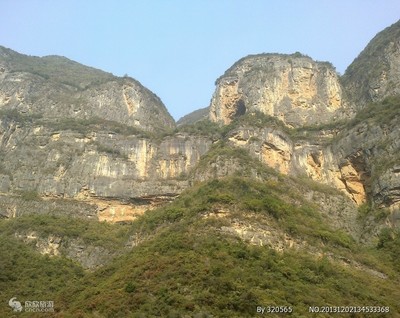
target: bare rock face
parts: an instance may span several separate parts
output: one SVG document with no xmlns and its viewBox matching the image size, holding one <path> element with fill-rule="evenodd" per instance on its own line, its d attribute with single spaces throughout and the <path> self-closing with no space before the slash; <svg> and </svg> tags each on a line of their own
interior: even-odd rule
<svg viewBox="0 0 400 318">
<path fill-rule="evenodd" d="M 386 97 L 400 94 L 400 21 L 399 21 L 377 34 L 360 54 L 347 69 L 342 79 L 347 94 L 360 109 L 370 102 L 382 101 Z"/>
<path fill-rule="evenodd" d="M 47 198 L 70 198 L 94 205 L 97 218 L 114 222 L 131 220 L 164 202 L 168 202 L 190 185 L 184 177 L 211 145 L 209 138 L 171 133 L 176 124 L 158 97 L 135 80 L 127 77 L 119 78 L 99 70 L 84 66 L 59 56 L 39 57 L 26 56 L 0 46 L 0 192 L 16 195 L 33 191 L 37 196 Z M 12 215 L 19 215 L 22 211 L 19 206 Z M 10 213 L 6 211 L 1 214 L 10 217 Z"/>
<path fill-rule="evenodd" d="M 237 62 L 216 81 L 217 87 L 211 102 L 209 116 L 211 120 L 225 125 L 244 115 L 251 115 L 264 114 L 279 120 L 287 127 L 274 125 L 265 127 L 246 124 L 238 126 L 227 135 L 232 146 L 244 148 L 251 154 L 265 164 L 286 175 L 305 176 L 343 191 L 357 205 L 369 201 L 380 207 L 387 207 L 396 212 L 400 206 L 398 169 L 399 157 L 399 99 L 393 96 L 400 94 L 400 21 L 378 34 L 350 66 L 343 77 L 339 78 L 330 63 L 315 62 L 309 58 L 296 53 L 291 55 L 265 54 L 245 57 Z"/>
<path fill-rule="evenodd" d="M 399 112 L 400 98 L 393 97 L 382 99 L 400 92 L 400 64 L 398 22 L 377 36 L 352 65 L 341 80 L 330 63 L 315 61 L 298 53 L 291 55 L 265 54 L 246 57 L 236 63 L 220 77 L 208 111 L 210 120 L 225 125 L 234 122 L 232 126 L 221 128 L 208 122 L 203 124 L 205 109 L 193 114 L 181 122 L 187 125 L 195 123 L 195 129 L 170 130 L 175 124 L 158 97 L 131 78 L 118 78 L 110 74 L 84 66 L 61 57 L 27 57 L 0 46 L 0 193 L 14 196 L 31 191 L 48 200 L 55 198 L 73 199 L 92 206 L 88 216 L 113 222 L 130 221 L 145 212 L 173 199 L 194 182 L 223 177 L 247 169 L 251 178 L 261 178 L 256 167 L 246 167 L 243 158 L 225 156 L 213 151 L 218 145 L 249 154 L 278 173 L 328 185 L 337 199 L 329 199 L 330 192 L 318 201 L 331 202 L 325 212 L 341 228 L 357 231 L 355 207 L 368 201 L 379 207 L 389 208 L 397 218 L 400 207 L 400 157 Z M 28 208 L 4 198 L 0 202 L 0 217 L 12 217 L 27 213 Z M 379 81 L 379 89 L 371 90 L 373 81 Z M 364 105 L 370 100 L 378 100 L 376 104 Z M 333 188 L 345 193 L 346 197 L 340 196 Z M 339 205 L 347 205 L 336 214 Z M 312 196 L 318 199 L 318 188 Z"/>
<path fill-rule="evenodd" d="M 150 131 L 167 130 L 176 126 L 174 121 L 159 98 L 135 80 L 129 77 L 119 78 L 105 72 L 88 67 L 59 56 L 37 57 L 26 56 L 0 46 L 0 110 L 13 110 L 26 115 L 43 117 L 47 119 L 69 118 L 82 119 L 99 118 Z"/>
<path fill-rule="evenodd" d="M 289 127 L 327 123 L 344 116 L 347 105 L 343 99 L 342 90 L 338 76 L 331 64 L 326 62 L 315 62 L 310 58 L 297 53 L 292 55 L 265 54 L 246 57 L 238 61 L 219 78 L 216 83 L 217 87 L 212 99 L 210 109 L 210 120 L 224 124 L 228 124 L 235 118 L 248 112 L 257 111 L 280 119 Z"/>
<path fill-rule="evenodd" d="M 324 136 L 320 131 L 318 138 L 294 138 L 281 128 L 266 127 L 260 128 L 249 126 L 241 126 L 231 131 L 227 137 L 232 146 L 245 149 L 254 157 L 266 165 L 283 174 L 301 177 L 305 176 L 315 181 L 326 184 L 343 192 L 358 205 L 364 203 L 369 199 L 380 207 L 386 207 L 396 211 L 400 206 L 400 198 L 399 194 L 400 184 L 399 171 L 400 135 L 398 127 L 398 117 L 394 117 L 391 121 L 380 123 L 375 121 L 369 122 L 361 122 L 354 125 L 350 125 L 335 136 Z"/>
<path fill-rule="evenodd" d="M 21 123 L 4 117 L 0 124 L 0 146 L 2 162 L 0 169 L 1 191 L 15 193 L 33 190 L 46 197 L 72 198 L 95 203 L 99 208 L 99 218 L 117 221 L 124 219 L 128 220 L 150 208 L 156 207 L 158 201 L 168 201 L 188 186 L 188 180 L 183 178 L 209 148 L 212 141 L 204 137 L 198 137 L 181 134 L 175 135 L 159 140 L 136 135 L 127 135 L 89 129 L 85 132 L 70 130 L 56 130 L 48 126 L 30 122 Z M 110 204 L 113 198 L 130 202 L 135 206 L 116 203 Z M 97 198 L 105 198 L 108 202 L 100 202 Z M 140 203 L 134 204 L 138 198 Z"/>
<path fill-rule="evenodd" d="M 341 156 L 337 156 L 330 146 L 327 147 L 322 144 L 318 144 L 305 140 L 293 142 L 289 136 L 279 129 L 271 128 L 267 128 L 257 129 L 253 127 L 240 127 L 230 133 L 229 140 L 233 146 L 247 149 L 251 155 L 259 160 L 266 165 L 285 175 L 302 176 L 306 176 L 318 182 L 327 184 L 342 191 L 346 194 L 357 204 L 365 203 L 366 197 L 364 186 L 358 165 L 356 169 L 352 160 L 348 159 L 340 160 Z"/>
</svg>

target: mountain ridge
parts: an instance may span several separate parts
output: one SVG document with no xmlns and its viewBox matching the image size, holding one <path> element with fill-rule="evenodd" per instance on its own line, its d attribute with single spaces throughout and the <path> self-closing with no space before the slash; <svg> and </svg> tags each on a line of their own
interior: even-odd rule
<svg viewBox="0 0 400 318">
<path fill-rule="evenodd" d="M 215 141 L 215 136 L 209 135 L 203 126 L 204 113 L 208 110 L 210 120 L 227 126 L 231 131 L 223 135 L 231 146 L 245 149 L 262 162 L 284 174 L 296 176 L 302 175 L 342 190 L 359 205 L 369 200 L 397 209 L 397 180 L 390 177 L 380 178 L 375 171 L 390 174 L 389 170 L 384 172 L 375 167 L 388 155 L 374 145 L 359 139 L 358 144 L 366 144 L 365 148 L 348 147 L 340 137 L 352 127 L 348 124 L 356 117 L 357 103 L 346 97 L 348 89 L 343 84 L 330 63 L 313 61 L 310 57 L 297 52 L 293 54 L 264 54 L 250 55 L 235 62 L 216 82 L 217 86 L 209 107 L 200 111 L 199 123 L 190 128 L 181 123 L 178 129 L 160 100 L 135 80 L 115 77 L 111 74 L 87 67 L 63 57 L 29 57 L 1 47 L 3 88 L 2 97 L 5 131 L 14 129 L 12 122 L 24 123 L 29 116 L 34 122 L 10 134 L 3 134 L 4 156 L 11 159 L 13 155 L 7 148 L 17 146 L 9 142 L 13 134 L 32 138 L 31 143 L 37 143 L 38 137 L 30 137 L 33 131 L 42 135 L 39 147 L 53 149 L 56 162 L 44 170 L 59 174 L 49 181 L 49 175 L 41 173 L 34 178 L 35 191 L 50 196 L 93 198 L 105 196 L 109 198 L 138 198 L 142 195 L 162 196 L 162 191 L 147 191 L 148 187 L 169 189 L 166 193 L 176 195 L 192 182 L 181 177 L 190 172 Z M 12 173 L 16 166 L 5 162 L 2 188 L 6 191 L 29 190 L 28 174 Z M 68 140 L 73 135 L 69 131 L 78 133 L 73 137 L 81 142 L 72 162 L 64 162 L 71 154 L 64 154 L 58 150 L 60 142 L 72 145 Z M 376 130 L 372 140 L 395 144 L 396 134 L 392 128 L 393 124 Z M 377 35 L 371 42 L 393 43 L 397 23 Z M 87 168 L 84 180 L 75 180 L 74 167 L 85 166 L 84 161 L 97 168 Z M 72 73 L 72 79 L 85 73 L 89 74 L 72 86 L 65 83 Z M 44 89 L 52 93 L 37 98 L 31 91 Z M 358 130 L 368 131 L 370 127 L 358 122 Z M 109 177 L 114 180 L 115 189 L 107 189 Z M 137 185 L 144 190 L 142 194 L 129 190 Z M 29 147 L 18 148 L 22 156 L 29 151 Z M 60 73 L 57 68 L 65 63 L 69 65 Z M 43 80 L 36 80 L 24 73 L 40 76 Z M 35 164 L 22 164 L 37 171 Z M 262 123 L 260 127 L 252 117 L 253 115 Z M 104 128 L 108 130 L 108 136 L 100 132 Z M 396 109 L 395 99 L 390 108 Z M 163 127 L 159 125 L 159 121 L 167 124 Z M 275 129 L 266 128 L 272 123 Z M 386 135 L 387 128 L 393 133 Z M 76 183 L 71 189 L 71 181 Z M 387 161 L 384 166 L 389 169 Z"/>
<path fill-rule="evenodd" d="M 216 89 L 208 109 L 209 119 L 204 118 L 205 109 L 177 125 L 159 99 L 134 79 L 120 78 L 72 63 L 71 73 L 61 74 L 54 65 L 71 62 L 63 57 L 34 58 L 34 66 L 21 54 L 19 68 L 3 57 L 8 51 L 0 46 L 0 266 L 0 297 L 5 305 L 12 296 L 22 302 L 31 299 L 54 299 L 56 317 L 110 317 L 121 316 L 144 317 L 255 317 L 258 306 L 292 309 L 294 316 L 307 317 L 314 306 L 372 306 L 386 317 L 396 317 L 399 311 L 400 253 L 400 157 L 400 97 L 393 94 L 398 88 L 394 78 L 400 63 L 396 54 L 397 33 L 388 28 L 376 36 L 388 39 L 380 52 L 390 60 L 385 81 L 394 83 L 394 88 L 381 90 L 373 103 L 366 103 L 365 91 L 359 90 L 351 77 L 340 78 L 330 63 L 314 61 L 303 55 L 264 54 L 246 57 L 233 64 L 216 82 Z M 361 88 L 369 86 L 372 73 L 368 72 L 360 77 Z M 9 316 L 12 309 L 0 303 L 0 316 Z M 355 63 L 348 72 L 362 72 Z"/>
</svg>

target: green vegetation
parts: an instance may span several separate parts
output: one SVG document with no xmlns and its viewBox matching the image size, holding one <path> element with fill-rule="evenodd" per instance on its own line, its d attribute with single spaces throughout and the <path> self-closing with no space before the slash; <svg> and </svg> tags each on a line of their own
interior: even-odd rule
<svg viewBox="0 0 400 318">
<path fill-rule="evenodd" d="M 0 112 L 0 117 L 4 120 L 8 120 L 20 123 L 28 124 L 26 123 L 32 123 L 36 120 L 41 118 L 43 117 L 39 114 L 24 114 L 20 112 L 16 109 L 1 109 Z"/>
<path fill-rule="evenodd" d="M 302 176 L 292 178 L 293 181 L 297 183 L 301 187 L 305 187 L 314 191 L 327 194 L 334 195 L 343 195 L 343 193 L 339 190 L 338 189 L 323 183 L 319 182 L 313 180 L 307 176 L 304 175 Z"/>
<path fill-rule="evenodd" d="M 4 220 L 0 222 L 0 232 L 4 235 L 12 236 L 16 232 L 26 233 L 33 230 L 41 237 L 47 237 L 49 234 L 71 239 L 78 238 L 82 239 L 85 243 L 112 249 L 117 249 L 123 246 L 128 236 L 129 229 L 126 225 L 115 226 L 109 223 L 68 217 L 67 216 L 42 214 L 35 214 L 31 215 L 25 215 L 9 220 Z"/>
<path fill-rule="evenodd" d="M 0 232 L 0 297 L 2 300 L 0 307 L 0 317 L 13 317 L 12 311 L 7 304 L 8 300 L 12 297 L 17 297 L 18 301 L 26 300 L 49 301 L 53 300 L 58 293 L 65 289 L 65 285 L 78 283 L 85 274 L 82 268 L 71 261 L 63 257 L 57 257 L 51 258 L 41 255 L 34 251 L 32 247 L 27 245 L 4 232 Z M 21 313 L 20 317 L 33 317 L 32 313 Z M 2 229 L 4 229 L 4 221 L 0 221 Z"/>
<path fill-rule="evenodd" d="M 384 99 L 383 101 L 375 103 L 371 103 L 361 110 L 357 112 L 356 116 L 348 123 L 347 127 L 352 127 L 362 123 L 366 123 L 372 126 L 375 125 L 389 124 L 393 120 L 399 116 L 400 116 L 400 96 L 392 96 Z"/>
<path fill-rule="evenodd" d="M 347 69 L 343 77 L 343 81 L 346 87 L 352 81 L 356 81 L 363 84 L 364 91 L 359 91 L 362 93 L 367 93 L 369 81 L 367 80 L 374 80 L 381 75 L 383 71 L 387 71 L 390 67 L 386 58 L 380 58 L 391 41 L 394 41 L 400 37 L 400 23 L 398 22 L 378 33 Z"/>
<path fill-rule="evenodd" d="M 93 117 L 85 119 L 65 117 L 67 118 L 54 118 L 50 120 L 39 120 L 37 124 L 46 126 L 55 132 L 60 131 L 70 131 L 77 132 L 83 135 L 85 135 L 91 132 L 104 132 L 126 136 L 136 136 L 139 138 L 146 138 L 151 139 L 156 142 L 160 142 L 164 137 L 173 135 L 174 131 L 161 128 L 152 132 L 118 122 L 97 117 Z"/>
<path fill-rule="evenodd" d="M 242 116 L 237 117 L 228 125 L 222 126 L 207 119 L 199 121 L 193 124 L 179 126 L 176 131 L 194 135 L 207 136 L 214 139 L 222 139 L 228 136 L 230 132 L 240 127 L 249 127 L 262 129 L 265 128 L 272 128 L 280 130 L 289 138 L 294 141 L 305 139 L 318 141 L 319 143 L 326 142 L 332 142 L 331 138 L 326 138 L 322 139 L 319 132 L 324 131 L 336 133 L 345 127 L 348 121 L 336 121 L 324 124 L 305 126 L 297 128 L 291 128 L 287 126 L 280 120 L 275 117 L 265 114 L 259 111 L 253 111 L 247 113 Z"/>
<path fill-rule="evenodd" d="M 220 137 L 222 129 L 221 126 L 207 119 L 204 119 L 193 124 L 185 125 L 178 126 L 178 127 L 175 132 L 178 133 L 186 133 L 192 135 L 211 137 Z"/>
<path fill-rule="evenodd" d="M 398 255 L 399 237 L 397 232 L 382 232 L 376 248 L 364 249 L 346 234 L 331 228 L 314 206 L 303 199 L 293 180 L 271 178 L 264 182 L 244 177 L 228 177 L 199 184 L 184 192 L 173 203 L 145 214 L 131 224 L 117 225 L 58 216 L 40 215 L 28 215 L 8 220 L 0 220 L 0 263 L 5 270 L 0 273 L 0 293 L 4 300 L 16 295 L 21 299 L 54 299 L 56 309 L 62 317 L 184 317 L 208 316 L 221 317 L 255 317 L 256 306 L 280 305 L 293 307 L 296 317 L 307 316 L 309 305 L 371 305 L 390 306 L 391 312 L 400 311 L 398 283 L 400 272 Z M 33 230 L 41 237 L 55 235 L 66 238 L 82 238 L 86 243 L 107 248 L 122 248 L 129 237 L 135 237 L 141 243 L 102 268 L 92 272 L 85 272 L 77 265 L 61 257 L 48 258 L 37 254 L 33 245 L 26 245 L 16 240 L 14 233 L 25 233 Z M 282 230 L 298 242 L 307 242 L 303 249 L 289 248 L 280 253 L 267 246 L 253 245 L 221 230 L 238 223 Z M 391 279 L 378 278 L 366 271 L 342 264 L 338 259 L 343 256 L 389 274 Z M 215 210 L 229 211 L 225 217 L 209 216 Z M 0 316 L 8 316 L 9 308 L 0 306 Z"/>
<path fill-rule="evenodd" d="M 159 134 L 151 133 L 135 127 L 126 125 L 118 122 L 104 119 L 97 117 L 87 118 L 87 119 L 67 117 L 61 118 L 46 119 L 40 114 L 24 114 L 15 109 L 4 109 L 0 111 L 0 118 L 23 124 L 31 124 L 42 125 L 51 129 L 54 131 L 73 131 L 82 134 L 87 134 L 94 131 L 100 131 L 124 135 L 124 136 L 133 135 L 145 138 L 155 138 L 159 137 Z"/>
<path fill-rule="evenodd" d="M 23 200 L 28 201 L 37 201 L 41 199 L 38 192 L 35 190 L 29 190 L 27 191 L 21 191 L 18 193 Z"/>
<path fill-rule="evenodd" d="M 274 128 L 278 128 L 282 129 L 286 133 L 290 133 L 291 129 L 285 125 L 282 121 L 277 118 L 273 116 L 267 115 L 259 111 L 253 111 L 255 112 L 248 113 L 242 116 L 235 118 L 230 125 L 226 126 L 225 131 L 229 131 L 236 127 L 245 125 L 258 128 L 263 128 L 267 127 Z"/>
<path fill-rule="evenodd" d="M 194 236 L 189 232 L 181 232 L 164 234 L 157 243 L 145 244 L 141 250 L 136 250 L 113 265 L 84 279 L 86 288 L 75 301 L 67 295 L 76 295 L 77 288 L 68 288 L 63 303 L 74 316 L 80 315 L 85 316 L 100 314 L 111 316 L 154 317 L 158 316 L 175 317 L 200 315 L 219 317 L 254 317 L 256 308 L 259 304 L 270 305 L 292 306 L 296 316 L 307 315 L 308 307 L 316 304 L 321 305 L 354 304 L 361 305 L 367 301 L 388 306 L 395 303 L 395 297 L 398 293 L 394 284 L 383 286 L 381 280 L 372 277 L 367 281 L 365 277 L 356 272 L 332 263 L 325 256 L 319 259 L 293 251 L 280 254 L 270 249 L 248 245 L 236 239 L 225 237 L 216 233 L 204 233 Z M 99 276 L 103 278 L 103 285 L 98 286 Z M 392 311 L 397 309 L 391 305 Z"/>
<path fill-rule="evenodd" d="M 192 201 L 197 210 L 204 211 L 210 210 L 212 205 L 216 203 L 223 204 L 228 204 L 230 210 L 238 211 L 238 218 L 245 210 L 253 213 L 262 219 L 266 218 L 271 221 L 271 216 L 279 227 L 294 236 L 300 238 L 315 242 L 319 241 L 346 247 L 350 247 L 352 243 L 352 239 L 347 235 L 338 231 L 333 231 L 324 225 L 321 215 L 317 212 L 315 207 L 302 200 L 299 194 L 293 191 L 288 197 L 289 185 L 272 180 L 265 183 L 261 183 L 247 178 L 232 177 L 221 180 L 215 180 L 205 185 L 198 190 L 198 194 L 191 195 Z M 296 205 L 288 203 L 292 201 L 298 201 Z"/>
<path fill-rule="evenodd" d="M 130 126 L 114 121 L 104 119 L 97 117 L 93 117 L 88 119 L 70 118 L 59 118 L 51 120 L 43 120 L 39 121 L 39 124 L 42 124 L 50 128 L 54 131 L 74 131 L 82 134 L 86 134 L 90 132 L 96 131 L 100 131 L 119 134 L 126 135 L 136 135 L 140 137 L 151 137 L 150 133 L 148 133 L 140 129 Z"/>
<path fill-rule="evenodd" d="M 60 56 L 50 56 L 42 57 L 28 56 L 9 50 L 8 49 L 9 55 L 4 57 L 11 63 L 11 71 L 16 72 L 26 72 L 37 75 L 47 80 L 51 80 L 56 82 L 74 87 L 81 90 L 87 88 L 92 85 L 97 85 L 115 79 L 113 75 L 97 69 L 86 66 Z"/>
<path fill-rule="evenodd" d="M 223 126 L 213 122 L 207 119 L 199 121 L 193 124 L 189 125 L 182 125 L 177 128 L 176 132 L 182 132 L 191 134 L 211 137 L 221 139 L 225 137 L 233 130 L 239 127 L 244 126 L 249 126 L 257 128 L 264 128 L 268 127 L 273 128 L 277 128 L 281 129 L 284 133 L 291 134 L 293 130 L 289 128 L 281 121 L 275 117 L 267 115 L 258 111 L 253 111 L 255 112 L 247 113 L 242 116 L 237 117 L 228 125 Z"/>
<path fill-rule="evenodd" d="M 393 229 L 385 228 L 380 232 L 379 237 L 379 241 L 377 245 L 378 248 L 383 251 L 385 256 L 389 261 L 397 272 L 400 273 L 400 229 Z"/>
<path fill-rule="evenodd" d="M 371 205 L 371 203 L 364 203 L 358 207 L 358 219 L 362 221 L 364 220 L 364 221 L 368 218 L 373 218 L 374 222 L 378 222 L 386 219 L 390 212 L 388 209 L 382 208 L 376 208 Z"/>
<path fill-rule="evenodd" d="M 312 206 L 296 206 L 280 200 L 278 194 L 285 190 L 284 185 L 274 182 L 263 184 L 250 179 L 228 178 L 202 184 L 185 193 L 171 205 L 148 213 L 131 225 L 134 232 L 148 238 L 139 247 L 102 269 L 83 278 L 81 286 L 69 286 L 65 294 L 70 296 L 57 298 L 62 304 L 61 312 L 77 316 L 105 315 L 110 316 L 153 317 L 159 316 L 176 317 L 202 315 L 220 317 L 254 317 L 257 304 L 292 306 L 297 316 L 307 315 L 308 307 L 314 305 L 342 305 L 372 303 L 390 307 L 392 312 L 399 309 L 396 299 L 400 294 L 395 281 L 384 280 L 357 269 L 343 265 L 327 257 L 333 253 L 356 255 L 358 246 L 347 236 L 330 229 Z M 265 222 L 270 226 L 278 225 L 288 230 L 291 222 L 294 237 L 306 239 L 313 246 L 324 251 L 320 257 L 308 252 L 289 249 L 281 254 L 267 247 L 254 246 L 221 232 L 220 228 L 239 218 L 244 222 L 249 221 L 248 213 L 254 214 L 254 220 Z M 223 206 L 233 213 L 225 219 L 202 217 L 214 208 Z M 377 256 L 383 251 L 375 250 Z M 387 265 L 392 266 L 389 259 Z"/>
<path fill-rule="evenodd" d="M 96 142 L 92 142 L 96 147 L 98 152 L 100 153 L 104 153 L 108 154 L 125 159 L 128 159 L 128 155 L 124 154 L 122 150 L 117 147 L 111 145 L 107 145 L 94 141 Z"/>
</svg>

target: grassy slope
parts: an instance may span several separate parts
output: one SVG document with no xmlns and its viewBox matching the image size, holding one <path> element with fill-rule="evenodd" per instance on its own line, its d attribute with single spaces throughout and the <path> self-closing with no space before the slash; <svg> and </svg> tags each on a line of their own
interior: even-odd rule
<svg viewBox="0 0 400 318">
<path fill-rule="evenodd" d="M 143 317 L 176 317 L 200 315 L 212 315 L 216 317 L 254 317 L 257 305 L 283 305 L 292 306 L 297 316 L 306 315 L 310 305 L 389 305 L 392 311 L 400 311 L 397 300 L 400 295 L 398 288 L 399 273 L 395 266 L 397 256 L 382 249 L 367 252 L 351 240 L 347 235 L 331 230 L 312 207 L 306 203 L 299 207 L 280 200 L 277 195 L 282 189 L 277 185 L 272 186 L 241 178 L 228 178 L 202 185 L 183 195 L 169 207 L 147 214 L 133 225 L 133 230 L 144 237 L 151 237 L 135 249 L 102 270 L 88 275 L 82 281 L 82 285 L 71 287 L 66 294 L 75 296 L 70 298 L 60 297 L 58 301 L 63 303 L 63 314 L 89 316 L 97 314 L 108 317 L 124 316 Z M 301 250 L 288 249 L 282 254 L 269 248 L 250 245 L 237 238 L 220 232 L 221 226 L 228 225 L 230 219 L 201 217 L 217 206 L 235 211 L 230 218 L 238 220 L 250 210 L 260 219 L 270 219 L 269 224 L 281 227 L 298 239 L 304 240 L 321 252 L 322 256 Z M 385 280 L 334 261 L 326 255 L 346 255 L 379 266 L 379 270 L 386 272 L 391 278 Z M 395 244 L 390 238 L 387 244 L 394 248 Z"/>
<path fill-rule="evenodd" d="M 55 295 L 65 288 L 65 284 L 71 284 L 78 283 L 85 274 L 82 268 L 76 264 L 64 258 L 50 258 L 39 254 L 34 250 L 32 246 L 28 246 L 14 238 L 12 235 L 7 235 L 1 232 L 0 237 L 0 317 L 10 317 L 12 312 L 8 306 L 8 302 L 10 298 L 15 297 L 22 303 L 26 300 L 49 301 L 54 299 Z M 2 227 L 7 221 L 1 221 Z"/>
<path fill-rule="evenodd" d="M 1 234 L 0 260 L 2 269 L 0 284 L 3 303 L 13 296 L 17 296 L 21 299 L 54 299 L 59 317 L 181 317 L 185 316 L 244 317 L 256 317 L 256 306 L 281 305 L 292 306 L 298 317 L 307 316 L 309 305 L 389 305 L 392 311 L 400 311 L 398 284 L 399 280 L 398 255 L 399 238 L 388 232 L 381 237 L 380 248 L 365 249 L 359 246 L 347 235 L 330 229 L 313 205 L 301 199 L 295 189 L 290 190 L 288 184 L 271 180 L 263 183 L 242 177 L 229 177 L 195 186 L 170 205 L 147 214 L 123 230 L 117 225 L 87 224 L 81 220 L 63 220 L 52 217 L 46 221 L 40 217 L 26 216 L 21 220 L 20 229 L 30 228 L 29 223 L 41 233 L 55 233 L 72 236 L 78 231 L 88 238 L 93 237 L 100 242 L 107 237 L 117 237 L 120 242 L 132 235 L 143 241 L 140 245 L 103 268 L 93 273 L 84 273 L 79 266 L 62 258 L 48 258 L 35 253 L 32 246 L 27 246 L 17 241 L 12 234 L 18 228 L 18 220 L 4 220 L 0 222 Z M 281 253 L 267 247 L 250 245 L 235 237 L 221 231 L 222 226 L 229 226 L 234 220 L 256 224 L 264 224 L 281 229 L 297 240 L 307 242 L 313 252 L 291 249 Z M 389 279 L 382 279 L 334 260 L 328 255 L 343 255 L 365 263 L 389 275 Z M 226 218 L 203 217 L 216 209 L 230 211 Z M 8 307 L 0 306 L 0 316 L 6 316 L 10 312 Z"/>
<path fill-rule="evenodd" d="M 0 52 L 5 53 L 0 58 L 2 60 L 8 64 L 12 72 L 26 72 L 38 75 L 46 79 L 51 81 L 68 85 L 81 89 L 87 88 L 90 85 L 103 83 L 117 78 L 110 73 L 109 73 L 90 67 L 81 64 L 61 56 L 50 56 L 40 57 L 24 55 L 9 49 L 0 46 Z"/>
</svg>

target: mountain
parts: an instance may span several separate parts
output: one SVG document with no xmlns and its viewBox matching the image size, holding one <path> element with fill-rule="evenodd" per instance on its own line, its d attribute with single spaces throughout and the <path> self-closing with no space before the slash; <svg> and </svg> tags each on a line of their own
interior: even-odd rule
<svg viewBox="0 0 400 318">
<path fill-rule="evenodd" d="M 191 113 L 184 116 L 177 121 L 177 125 L 188 125 L 193 124 L 201 120 L 208 118 L 209 110 L 208 106 L 204 108 L 196 110 Z"/>
<path fill-rule="evenodd" d="M 120 78 L 99 70 L 79 64 L 64 57 L 56 56 L 36 57 L 20 54 L 4 47 L 0 47 L 0 79 L 2 83 L 1 96 L 2 110 L 16 111 L 27 116 L 41 116 L 48 120 L 56 120 L 62 118 L 85 120 L 91 118 L 97 118 L 116 122 L 125 125 L 151 131 L 159 129 L 171 129 L 176 125 L 159 98 L 143 86 L 139 82 L 128 77 Z"/>
<path fill-rule="evenodd" d="M 297 53 L 292 55 L 265 54 L 243 58 L 237 62 L 218 79 L 210 108 L 210 120 L 225 125 L 231 124 L 228 134 L 229 142 L 234 146 L 247 149 L 253 156 L 284 174 L 296 176 L 305 175 L 313 180 L 327 184 L 344 192 L 359 205 L 369 200 L 379 206 L 394 207 L 398 206 L 400 180 L 392 175 L 397 173 L 399 146 L 397 140 L 400 136 L 398 128 L 399 99 L 390 95 L 383 95 L 380 104 L 372 104 L 354 113 L 354 109 L 358 108 L 357 103 L 346 98 L 346 90 L 330 63 L 315 62 L 310 58 Z"/>
<path fill-rule="evenodd" d="M 343 83 L 346 88 L 346 92 L 350 99 L 355 102 L 358 107 L 363 107 L 371 102 L 382 101 L 386 96 L 400 95 L 400 45 L 399 41 L 400 33 L 400 21 L 398 21 L 375 36 L 366 47 L 347 69 L 342 79 Z"/>
<path fill-rule="evenodd" d="M 188 182 L 181 177 L 208 148 L 211 142 L 202 137 L 174 135 L 175 123 L 158 97 L 135 80 L 128 78 L 119 78 L 107 73 L 84 66 L 62 57 L 52 56 L 43 58 L 26 56 L 5 48 L 0 48 L 0 79 L 2 84 L 0 91 L 0 132 L 1 144 L 0 189 L 2 193 L 36 192 L 40 196 L 51 198 L 71 198 L 90 201 L 98 206 L 100 219 L 118 219 L 121 213 L 128 219 L 161 202 L 168 201 L 187 187 Z M 140 203 L 132 206 L 124 203 L 129 201 Z M 12 212 L 0 211 L 4 216 Z"/>
<path fill-rule="evenodd" d="M 209 107 L 189 115 L 176 125 L 158 97 L 131 78 L 120 78 L 58 56 L 30 57 L 0 46 L 0 300 L 0 317 L 13 316 L 8 301 L 14 296 L 23 306 L 25 301 L 54 301 L 54 317 L 255 317 L 263 310 L 293 311 L 292 316 L 308 317 L 315 306 L 352 306 L 363 317 L 368 309 L 376 312 L 377 317 L 397 317 L 399 312 L 400 252 L 400 128 L 400 100 L 397 73 L 400 63 L 397 58 L 399 38 L 398 22 L 377 35 L 340 78 L 330 62 L 319 62 L 301 54 L 263 54 L 247 56 L 237 62 L 218 79 Z M 375 95 L 369 89 L 383 66 L 385 74 Z M 35 317 L 35 313 L 22 312 L 20 316 Z"/>
<path fill-rule="evenodd" d="M 342 88 L 339 82 L 339 78 L 330 62 L 315 62 L 310 58 L 299 53 L 290 55 L 276 54 L 265 54 L 249 56 L 238 61 L 230 68 L 216 82 L 217 87 L 211 102 L 210 116 L 211 120 L 227 124 L 235 118 L 248 112 L 257 111 L 278 118 L 290 127 L 299 127 L 305 125 L 328 123 L 343 117 L 349 107 L 343 97 Z"/>
</svg>

